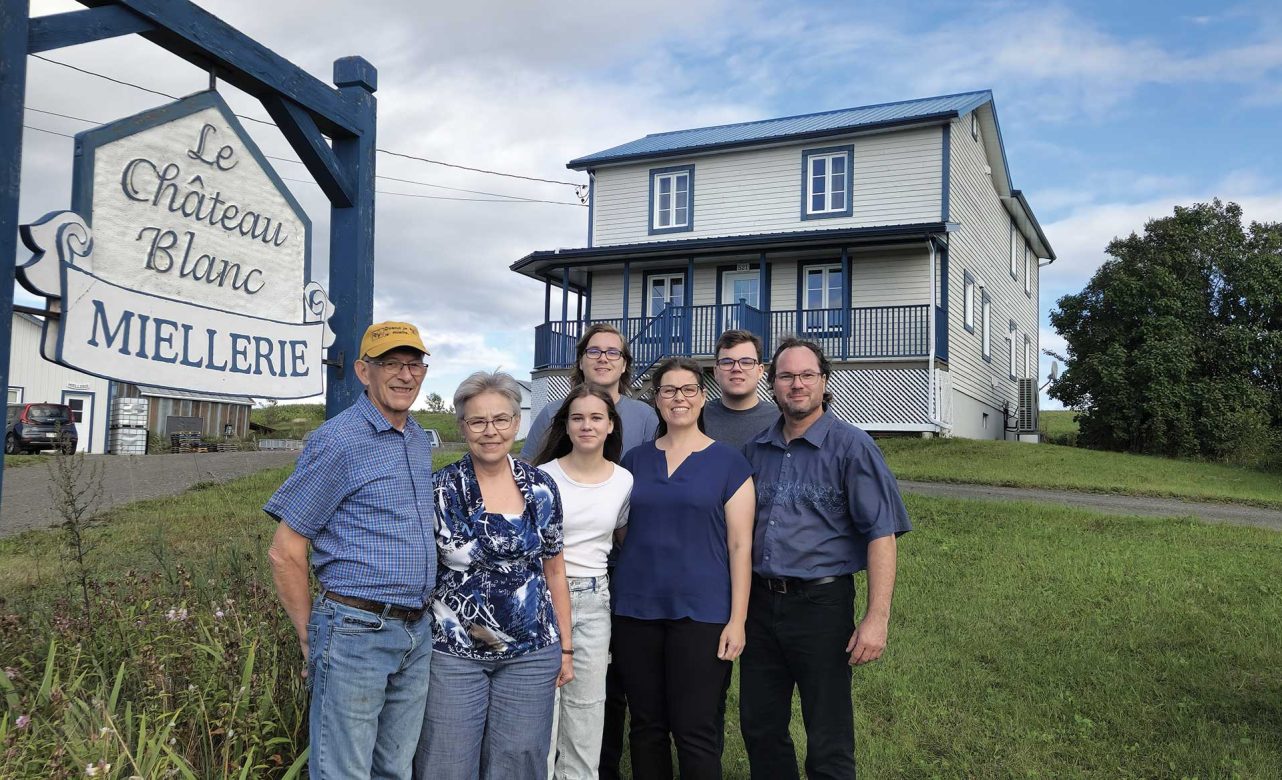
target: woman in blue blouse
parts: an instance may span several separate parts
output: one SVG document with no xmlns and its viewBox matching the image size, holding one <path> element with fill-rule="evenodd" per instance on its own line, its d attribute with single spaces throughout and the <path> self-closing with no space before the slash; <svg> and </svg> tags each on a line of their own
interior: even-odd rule
<svg viewBox="0 0 1282 780">
<path fill-rule="evenodd" d="M 751 541 L 755 496 L 749 463 L 737 449 L 710 439 L 701 428 L 705 400 L 704 379 L 698 363 L 678 356 L 659 364 L 653 376 L 654 397 L 660 420 L 657 440 L 630 449 L 621 464 L 633 474 L 630 517 L 615 574 L 614 662 L 618 663 L 631 714 L 630 753 L 635 778 L 672 778 L 671 742 L 675 742 L 681 780 L 720 778 L 724 704 L 733 660 L 742 652 L 751 573 Z"/>
<path fill-rule="evenodd" d="M 546 776 L 555 689 L 573 678 L 569 596 L 563 557 L 562 509 L 557 487 L 549 476 L 509 454 L 519 425 L 520 387 L 509 374 L 478 371 L 463 381 L 454 395 L 454 404 L 469 454 L 435 474 L 436 532 L 440 573 L 432 603 L 433 652 L 425 720 L 415 760 L 415 777 L 436 780 L 471 780 L 475 778 L 529 778 Z"/>
</svg>

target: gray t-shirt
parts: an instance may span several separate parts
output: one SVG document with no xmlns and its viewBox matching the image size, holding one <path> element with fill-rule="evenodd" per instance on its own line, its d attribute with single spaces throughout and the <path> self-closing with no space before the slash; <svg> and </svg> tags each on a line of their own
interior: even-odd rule
<svg viewBox="0 0 1282 780">
<path fill-rule="evenodd" d="M 658 419 L 656 412 L 650 405 L 626 396 L 620 396 L 616 408 L 623 426 L 622 453 L 626 453 L 635 446 L 656 438 Z M 543 439 L 554 415 L 559 411 L 563 401 L 557 401 L 544 407 L 536 417 L 529 430 L 521 451 L 520 457 L 528 462 L 536 456 L 543 443 Z"/>
<path fill-rule="evenodd" d="M 774 404 L 761 401 L 748 410 L 733 410 L 724 406 L 721 399 L 708 402 L 704 409 L 703 416 L 706 433 L 710 437 L 739 449 L 746 443 L 779 420 L 780 412 Z"/>
</svg>

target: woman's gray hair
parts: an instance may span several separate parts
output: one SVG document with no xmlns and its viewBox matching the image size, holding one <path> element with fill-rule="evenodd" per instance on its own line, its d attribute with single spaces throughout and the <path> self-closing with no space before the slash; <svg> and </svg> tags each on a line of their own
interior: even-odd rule
<svg viewBox="0 0 1282 780">
<path fill-rule="evenodd" d="M 491 372 L 479 371 L 472 374 L 460 383 L 453 397 L 453 403 L 457 420 L 463 422 L 465 415 L 465 407 L 470 400 L 486 392 L 494 392 L 510 400 L 513 416 L 520 416 L 522 393 L 519 383 L 509 374 L 499 371 Z"/>
</svg>

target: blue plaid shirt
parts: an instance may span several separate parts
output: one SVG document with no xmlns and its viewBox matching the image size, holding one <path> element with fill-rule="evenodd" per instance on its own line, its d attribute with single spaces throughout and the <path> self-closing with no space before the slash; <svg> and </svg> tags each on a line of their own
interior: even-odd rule
<svg viewBox="0 0 1282 780">
<path fill-rule="evenodd" d="M 431 448 L 426 435 L 413 416 L 408 419 L 402 432 L 393 427 L 364 394 L 354 405 L 316 429 L 309 439 L 293 473 L 264 506 L 265 511 L 311 541 L 313 565 L 322 588 L 341 594 L 417 609 L 428 603 L 436 581 L 436 555 Z"/>
</svg>

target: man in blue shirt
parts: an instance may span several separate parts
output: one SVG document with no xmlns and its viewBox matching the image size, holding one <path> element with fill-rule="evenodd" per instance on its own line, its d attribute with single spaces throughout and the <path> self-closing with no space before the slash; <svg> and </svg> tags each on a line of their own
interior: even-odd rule
<svg viewBox="0 0 1282 780">
<path fill-rule="evenodd" d="M 753 578 L 746 629 L 747 641 L 741 660 L 741 726 L 753 778 L 785 780 L 799 776 L 789 728 L 793 688 L 798 690 L 807 733 L 806 775 L 810 778 L 855 778 L 851 667 L 877 660 L 885 649 L 896 568 L 896 536 L 912 529 L 896 483 L 871 437 L 828 412 L 830 364 L 816 344 L 790 337 L 778 346 L 767 375 L 783 418 L 747 444 L 744 451 L 754 470 L 758 499 L 753 549 Z M 855 627 L 853 573 L 866 569 L 868 573 L 868 604 L 861 622 Z"/>
<path fill-rule="evenodd" d="M 428 354 L 417 329 L 408 323 L 387 322 L 371 325 L 364 335 L 354 372 L 367 390 L 355 404 L 317 429 L 308 441 L 295 470 L 263 509 L 279 521 L 269 552 L 277 592 L 300 640 L 311 695 L 309 772 L 312 778 L 408 778 L 424 715 L 432 648 L 430 618 L 424 614 L 437 578 L 430 442 L 410 412 L 427 368 L 422 358 Z M 321 592 L 313 601 L 309 583 L 308 544 Z"/>
</svg>

